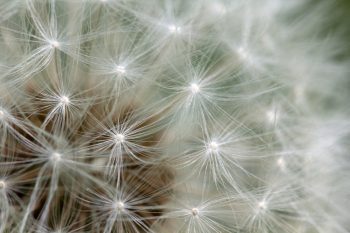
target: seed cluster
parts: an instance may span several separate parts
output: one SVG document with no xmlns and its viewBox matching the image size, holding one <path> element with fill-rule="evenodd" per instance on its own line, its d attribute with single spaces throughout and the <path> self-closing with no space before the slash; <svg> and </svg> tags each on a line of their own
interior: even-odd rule
<svg viewBox="0 0 350 233">
<path fill-rule="evenodd" d="M 350 163 L 348 154 L 350 131 L 349 102 L 349 60 L 344 48 L 343 33 L 349 30 L 337 17 L 344 12 L 339 9 L 337 15 L 324 17 L 325 13 L 338 9 L 331 2 L 268 0 L 261 1 L 243 0 L 228 1 L 223 0 L 14 0 L 0 3 L 0 233 L 219 233 L 346 233 L 350 231 L 348 203 L 350 195 Z M 336 25 L 331 31 L 323 25 Z"/>
</svg>

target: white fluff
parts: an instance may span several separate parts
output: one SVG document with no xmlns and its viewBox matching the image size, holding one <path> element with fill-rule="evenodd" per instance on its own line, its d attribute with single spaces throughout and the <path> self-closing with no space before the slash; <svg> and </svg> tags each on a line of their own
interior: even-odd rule
<svg viewBox="0 0 350 233">
<path fill-rule="evenodd" d="M 343 10 L 330 1 L 293 0 L 190 0 L 16 0 L 0 1 L 0 233 L 54 232 L 153 233 L 255 233 L 346 233 L 350 231 L 350 164 L 349 57 L 345 35 L 348 30 Z"/>
</svg>

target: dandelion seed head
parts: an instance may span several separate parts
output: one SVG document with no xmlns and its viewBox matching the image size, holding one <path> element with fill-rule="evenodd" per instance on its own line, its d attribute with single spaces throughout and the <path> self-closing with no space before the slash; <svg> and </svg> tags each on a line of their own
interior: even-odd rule
<svg viewBox="0 0 350 233">
<path fill-rule="evenodd" d="M 323 17 L 325 12 L 337 12 L 331 2 L 311 4 L 304 0 L 291 2 L 283 0 L 249 1 L 207 0 L 181 1 L 133 1 L 101 0 L 71 1 L 27 0 L 0 4 L 4 17 L 0 17 L 1 33 L 0 88 L 0 232 L 68 232 L 236 232 L 320 232 L 344 232 L 349 228 L 346 204 L 349 183 L 348 158 L 349 112 L 347 108 L 347 54 L 339 36 L 347 34 L 345 20 L 338 16 Z M 321 26 L 339 22 L 330 32 Z M 326 198 L 331 192 L 332 200 Z"/>
</svg>

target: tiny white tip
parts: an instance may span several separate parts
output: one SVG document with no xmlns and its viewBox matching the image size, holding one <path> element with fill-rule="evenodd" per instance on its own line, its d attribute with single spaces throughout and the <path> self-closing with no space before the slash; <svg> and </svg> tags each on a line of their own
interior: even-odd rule
<svg viewBox="0 0 350 233">
<path fill-rule="evenodd" d="M 272 110 L 268 110 L 266 113 L 266 116 L 269 123 L 275 123 L 278 119 L 278 115 L 277 110 L 273 109 Z"/>
<path fill-rule="evenodd" d="M 54 40 L 53 40 L 49 42 L 52 48 L 56 48 L 60 46 L 60 43 L 58 41 Z"/>
<path fill-rule="evenodd" d="M 119 201 L 115 203 L 115 208 L 120 211 L 123 211 L 125 207 L 125 204 L 121 201 Z"/>
<path fill-rule="evenodd" d="M 64 105 L 68 105 L 70 103 L 70 99 L 66 96 L 61 96 L 60 99 L 60 103 Z"/>
<path fill-rule="evenodd" d="M 262 201 L 258 203 L 258 208 L 262 210 L 265 210 L 267 207 L 267 203 L 264 201 Z"/>
<path fill-rule="evenodd" d="M 200 88 L 198 84 L 194 83 L 193 82 L 190 86 L 190 89 L 193 94 L 195 94 L 199 92 L 200 90 Z"/>
<path fill-rule="evenodd" d="M 0 120 L 4 118 L 5 114 L 6 113 L 2 110 L 0 110 Z"/>
<path fill-rule="evenodd" d="M 277 165 L 282 169 L 284 169 L 286 165 L 285 162 L 286 161 L 282 158 L 279 158 L 277 161 Z"/>
<path fill-rule="evenodd" d="M 117 67 L 116 65 L 115 71 L 120 74 L 125 74 L 126 72 L 126 68 L 124 66 L 118 65 Z"/>
<path fill-rule="evenodd" d="M 61 160 L 62 156 L 60 153 L 54 152 L 52 155 L 52 159 L 51 157 L 52 161 L 57 162 Z"/>
<path fill-rule="evenodd" d="M 198 208 L 193 208 L 192 207 L 191 212 L 193 216 L 198 216 L 199 212 Z"/>
<path fill-rule="evenodd" d="M 122 134 L 119 133 L 114 135 L 114 139 L 116 143 L 123 143 L 125 140 L 125 136 Z"/>
<path fill-rule="evenodd" d="M 212 151 L 217 151 L 219 147 L 218 143 L 215 141 L 213 141 L 209 143 L 209 149 Z"/>
<path fill-rule="evenodd" d="M 248 57 L 248 53 L 245 48 L 241 47 L 240 46 L 237 50 L 238 55 L 243 59 L 249 58 Z"/>
<path fill-rule="evenodd" d="M 168 28 L 169 32 L 174 34 L 179 33 L 181 33 L 182 30 L 181 27 L 177 26 L 173 24 L 171 25 L 169 25 Z"/>
<path fill-rule="evenodd" d="M 1 180 L 0 181 L 0 189 L 2 189 L 6 188 L 6 184 L 5 181 Z"/>
</svg>

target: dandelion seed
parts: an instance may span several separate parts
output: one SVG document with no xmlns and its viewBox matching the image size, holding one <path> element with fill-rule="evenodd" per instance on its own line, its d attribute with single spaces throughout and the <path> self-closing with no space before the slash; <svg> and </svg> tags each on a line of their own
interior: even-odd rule
<svg viewBox="0 0 350 233">
<path fill-rule="evenodd" d="M 54 152 L 51 156 L 52 161 L 54 162 L 58 162 L 62 159 L 62 155 L 60 153 Z"/>
<path fill-rule="evenodd" d="M 119 133 L 117 134 L 116 134 L 113 136 L 114 138 L 115 143 L 120 144 L 118 143 L 123 143 L 125 140 L 125 136 L 123 134 Z"/>
<path fill-rule="evenodd" d="M 169 32 L 173 34 L 177 34 L 181 33 L 182 30 L 181 27 L 177 26 L 173 24 L 169 25 L 168 28 Z"/>
<path fill-rule="evenodd" d="M 262 201 L 258 203 L 258 209 L 261 210 L 266 210 L 267 209 L 267 205 L 266 201 Z"/>
<path fill-rule="evenodd" d="M 62 96 L 59 98 L 60 104 L 65 106 L 70 104 L 70 99 L 66 96 L 64 96 L 66 95 Z"/>
<path fill-rule="evenodd" d="M 219 148 L 219 146 L 217 142 L 215 141 L 213 141 L 209 143 L 209 147 L 208 145 L 210 151 L 217 151 Z"/>
<path fill-rule="evenodd" d="M 126 68 L 124 66 L 120 65 L 118 65 L 117 67 L 116 65 L 115 71 L 119 74 L 124 75 L 126 72 Z"/>
<path fill-rule="evenodd" d="M 247 59 L 249 55 L 246 49 L 242 47 L 239 47 L 237 50 L 238 55 L 243 59 Z"/>
<path fill-rule="evenodd" d="M 52 49 L 53 48 L 57 48 L 61 45 L 60 44 L 58 41 L 54 40 L 50 41 L 49 43 Z"/>
<path fill-rule="evenodd" d="M 194 216 L 198 216 L 199 212 L 198 208 L 192 208 L 191 210 L 191 214 Z"/>
<path fill-rule="evenodd" d="M 5 181 L 1 180 L 0 181 L 0 190 L 3 189 L 7 188 L 6 187 L 6 185 Z"/>
<path fill-rule="evenodd" d="M 285 160 L 283 158 L 279 158 L 277 161 L 277 165 L 283 170 L 285 169 L 286 165 Z"/>
<path fill-rule="evenodd" d="M 125 207 L 125 204 L 121 201 L 117 201 L 115 204 L 115 209 L 119 211 L 124 211 Z"/>
<path fill-rule="evenodd" d="M 200 92 L 200 88 L 198 84 L 194 83 L 193 82 L 190 86 L 190 92 L 191 90 L 192 94 L 196 94 L 196 93 Z"/>
<path fill-rule="evenodd" d="M 276 123 L 276 122 L 278 119 L 278 114 L 276 109 L 271 109 L 273 110 L 268 110 L 266 113 L 266 115 L 268 122 L 272 124 Z"/>
<path fill-rule="evenodd" d="M 0 110 L 0 120 L 4 119 L 5 115 L 5 112 L 2 110 Z"/>
</svg>

